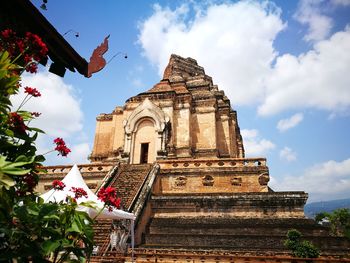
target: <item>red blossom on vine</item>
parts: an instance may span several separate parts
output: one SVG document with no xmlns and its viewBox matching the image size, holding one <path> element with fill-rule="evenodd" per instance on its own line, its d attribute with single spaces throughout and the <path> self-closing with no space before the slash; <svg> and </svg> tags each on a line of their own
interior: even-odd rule
<svg viewBox="0 0 350 263">
<path fill-rule="evenodd" d="M 38 64 L 37 63 L 46 58 L 48 51 L 46 45 L 38 35 L 28 32 L 24 36 L 20 36 L 16 34 L 17 33 L 10 29 L 4 29 L 0 34 L 0 49 L 7 51 L 12 59 L 21 57 L 18 61 L 20 65 L 24 67 L 26 71 L 32 73 L 36 73 L 38 68 Z"/>
<path fill-rule="evenodd" d="M 82 188 L 71 187 L 70 191 L 74 193 L 75 194 L 74 198 L 77 199 L 78 199 L 82 197 L 83 197 L 87 198 L 88 196 L 86 191 Z"/>
<path fill-rule="evenodd" d="M 16 112 L 11 112 L 9 118 L 8 122 L 10 126 L 10 128 L 14 131 L 18 132 L 19 133 L 25 133 L 28 127 L 24 124 L 24 120 L 23 120 L 22 116 L 21 116 Z"/>
<path fill-rule="evenodd" d="M 109 187 L 105 188 L 101 188 L 98 193 L 97 195 L 99 199 L 105 203 L 108 207 L 108 211 L 112 211 L 114 207 L 116 208 L 120 208 L 121 200 L 120 198 L 117 198 L 116 189 L 112 187 Z"/>
<path fill-rule="evenodd" d="M 54 142 L 56 145 L 55 150 L 58 151 L 58 155 L 67 156 L 71 151 L 66 145 L 63 139 L 61 138 L 56 138 L 54 141 Z"/>
<path fill-rule="evenodd" d="M 27 95 L 32 95 L 34 97 L 40 97 L 41 95 L 41 94 L 36 88 L 28 87 L 23 88 L 25 89 L 25 93 L 29 94 Z"/>
<path fill-rule="evenodd" d="M 26 71 L 32 73 L 37 73 L 38 66 L 37 63 L 33 62 L 30 62 L 25 68 Z"/>
<path fill-rule="evenodd" d="M 20 197 L 21 197 L 25 196 L 27 192 L 32 193 L 33 193 L 34 190 L 38 183 L 38 176 L 34 174 L 30 173 L 27 174 L 22 176 L 21 176 L 16 179 L 17 184 L 16 191 L 16 195 Z"/>
<path fill-rule="evenodd" d="M 54 180 L 52 183 L 53 189 L 58 190 L 60 191 L 64 189 L 66 185 L 61 181 L 59 180 Z"/>
</svg>

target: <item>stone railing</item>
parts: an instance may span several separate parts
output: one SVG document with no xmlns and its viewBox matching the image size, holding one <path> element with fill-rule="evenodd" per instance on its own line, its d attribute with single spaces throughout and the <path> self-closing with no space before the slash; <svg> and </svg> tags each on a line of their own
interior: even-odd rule
<svg viewBox="0 0 350 263">
<path fill-rule="evenodd" d="M 224 158 L 222 159 L 191 159 L 169 160 L 162 160 L 158 161 L 161 169 L 172 169 L 195 168 L 218 167 L 266 167 L 266 158 Z"/>
<path fill-rule="evenodd" d="M 79 165 L 78 168 L 81 173 L 90 173 L 103 172 L 107 172 L 111 170 L 114 165 L 110 164 L 81 164 L 83 165 Z M 47 170 L 47 174 L 55 174 L 57 175 L 62 174 L 66 174 L 71 170 L 72 166 L 70 165 L 62 165 L 58 166 L 47 166 L 43 167 Z"/>
</svg>

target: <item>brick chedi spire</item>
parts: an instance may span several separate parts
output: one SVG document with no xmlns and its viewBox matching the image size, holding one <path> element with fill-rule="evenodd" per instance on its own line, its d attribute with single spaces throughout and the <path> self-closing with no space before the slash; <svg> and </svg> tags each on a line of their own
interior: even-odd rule
<svg viewBox="0 0 350 263">
<path fill-rule="evenodd" d="M 171 80 L 172 78 L 181 77 L 185 80 L 189 77 L 201 76 L 205 76 L 204 68 L 198 65 L 196 60 L 192 58 L 183 58 L 177 55 L 173 54 L 172 54 L 169 60 L 169 62 L 167 66 L 164 71 L 163 78 L 163 79 L 167 79 Z"/>
</svg>

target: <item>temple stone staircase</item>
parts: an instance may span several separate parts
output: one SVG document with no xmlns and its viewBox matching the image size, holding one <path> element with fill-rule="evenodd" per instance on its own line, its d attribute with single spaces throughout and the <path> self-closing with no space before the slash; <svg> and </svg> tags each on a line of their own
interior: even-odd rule
<svg viewBox="0 0 350 263">
<path fill-rule="evenodd" d="M 129 210 L 131 208 L 133 201 L 137 198 L 137 194 L 138 194 L 144 182 L 152 167 L 152 164 L 120 164 L 119 170 L 116 175 L 107 186 L 111 186 L 117 189 L 117 196 L 121 198 L 122 202 L 122 206 L 125 210 Z"/>
<path fill-rule="evenodd" d="M 132 208 L 133 204 L 137 199 L 140 191 L 146 179 L 152 168 L 152 164 L 128 165 L 130 164 L 120 164 L 118 169 L 114 176 L 112 176 L 110 180 L 107 181 L 103 187 L 111 186 L 117 189 L 117 196 L 121 198 L 121 205 L 124 210 L 128 211 Z M 109 243 L 109 239 L 112 221 L 111 219 L 99 219 L 94 226 L 95 234 L 94 242 L 95 240 L 95 246 L 99 246 L 99 250 L 97 254 L 91 258 L 90 262 L 116 262 L 119 257 L 121 261 L 122 256 L 117 254 L 113 252 L 109 252 L 103 255 Z M 108 261 L 108 259 L 112 260 L 113 261 Z"/>
</svg>

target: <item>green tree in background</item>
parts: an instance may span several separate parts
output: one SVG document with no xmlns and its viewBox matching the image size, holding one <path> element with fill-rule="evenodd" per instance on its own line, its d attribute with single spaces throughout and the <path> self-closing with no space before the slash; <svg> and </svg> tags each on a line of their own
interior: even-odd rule
<svg viewBox="0 0 350 263">
<path fill-rule="evenodd" d="M 324 221 L 328 221 L 331 229 L 331 233 L 336 236 L 343 236 L 350 240 L 350 209 L 346 208 L 339 208 L 341 209 L 337 209 L 332 212 L 328 213 L 329 212 L 324 212 L 318 213 L 315 217 L 316 222 L 320 223 L 320 222 Z"/>
</svg>

